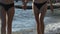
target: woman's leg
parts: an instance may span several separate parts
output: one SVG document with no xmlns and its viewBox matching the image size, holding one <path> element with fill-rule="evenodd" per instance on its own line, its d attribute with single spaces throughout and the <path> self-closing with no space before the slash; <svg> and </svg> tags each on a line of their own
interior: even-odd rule
<svg viewBox="0 0 60 34">
<path fill-rule="evenodd" d="M 41 31 L 41 27 L 39 21 L 39 12 L 36 6 L 33 5 L 33 8 L 32 6 L 34 13 L 37 25 L 37 34 L 41 34 L 42 32 Z M 40 28 L 39 29 L 39 27 L 40 27 Z"/>
<path fill-rule="evenodd" d="M 42 7 L 42 11 L 40 15 L 39 14 L 40 22 L 39 26 L 41 26 L 40 29 L 41 27 L 42 34 L 44 34 L 44 17 L 46 13 L 47 9 L 47 4 L 46 4 Z"/>
<path fill-rule="evenodd" d="M 7 13 L 8 17 L 7 28 L 7 34 L 11 34 L 12 32 L 12 22 L 15 11 L 14 13 L 14 7 L 13 7 L 9 9 Z"/>
<path fill-rule="evenodd" d="M 2 8 L 1 13 L 1 34 L 6 34 L 6 10 L 5 12 L 4 8 Z"/>
</svg>

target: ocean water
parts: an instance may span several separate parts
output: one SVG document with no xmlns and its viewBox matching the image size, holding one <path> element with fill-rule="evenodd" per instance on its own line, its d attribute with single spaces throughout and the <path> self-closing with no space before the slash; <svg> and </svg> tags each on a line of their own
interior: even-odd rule
<svg viewBox="0 0 60 34">
<path fill-rule="evenodd" d="M 36 22 L 35 21 L 34 14 L 32 10 L 32 9 L 27 10 L 29 9 L 26 10 L 15 8 L 15 13 L 13 21 L 12 25 L 13 23 L 12 30 L 13 31 L 15 31 L 25 29 L 30 29 L 33 28 L 31 29 L 35 28 Z M 20 1 L 17 2 L 16 1 L 14 5 L 22 5 L 22 2 Z M 33 4 L 30 2 L 27 4 L 31 6 Z"/>
<path fill-rule="evenodd" d="M 27 28 L 31 28 L 30 29 L 35 27 L 36 23 L 34 17 L 34 15 L 31 9 L 30 10 L 26 10 L 24 11 L 23 9 L 19 9 L 15 8 L 15 13 L 13 21 L 13 27 L 12 25 L 13 31 L 17 30 L 14 28 L 18 28 L 16 29 L 20 28 L 23 29 Z"/>
<path fill-rule="evenodd" d="M 12 32 L 17 32 L 15 31 L 22 32 L 25 34 L 27 34 L 28 31 L 33 31 L 35 30 L 36 32 L 36 23 L 34 15 L 34 11 L 33 13 L 32 9 L 27 10 L 29 9 L 26 10 L 15 8 L 15 12 L 13 21 L 12 26 Z M 54 9 L 54 13 L 52 14 L 50 10 L 47 10 L 44 20 L 45 28 L 45 34 L 53 34 L 60 33 L 60 10 L 58 9 Z M 32 34 L 32 32 L 30 33 L 31 34 Z M 56 11 L 57 11 L 57 12 L 56 13 Z M 27 30 L 27 31 L 26 32 L 26 30 Z M 24 31 L 25 31 L 25 32 L 24 33 Z M 33 32 L 33 33 L 34 33 L 35 32 Z"/>
<path fill-rule="evenodd" d="M 18 33 L 19 31 L 19 34 L 20 34 L 21 31 L 23 34 L 35 34 L 36 30 L 36 23 L 34 15 L 34 11 L 33 13 L 32 9 L 27 10 L 29 9 L 26 10 L 15 8 L 15 12 L 12 24 L 12 32 L 14 32 Z M 54 9 L 54 13 L 51 13 L 51 10 L 47 10 L 44 20 L 45 28 L 45 34 L 59 34 L 60 32 L 60 9 Z M 15 5 L 21 5 L 23 4 L 19 1 L 20 2 L 15 2 Z M 33 5 L 31 3 L 27 5 Z M 25 31 L 25 32 L 24 33 L 24 31 Z M 34 31 L 34 32 L 33 33 L 33 31 Z M 29 32 L 31 33 L 28 33 Z"/>
<path fill-rule="evenodd" d="M 34 15 L 34 11 L 33 13 L 32 9 L 27 10 L 29 9 L 26 10 L 15 8 L 15 13 L 12 25 L 14 26 L 12 26 L 12 30 L 13 32 L 20 31 L 21 32 L 22 30 L 22 32 L 26 30 L 34 30 L 35 29 L 36 31 L 36 23 Z M 54 9 L 54 13 L 51 13 L 51 10 L 47 10 L 44 20 L 45 28 L 45 34 L 59 34 L 60 32 L 60 9 Z M 15 1 L 15 5 L 23 5 L 21 4 L 23 3 L 20 4 L 20 1 L 16 3 Z M 29 6 L 33 5 L 31 4 L 33 3 L 28 3 Z M 27 34 L 26 31 L 25 33 Z M 32 34 L 32 33 L 31 32 L 31 34 Z"/>
</svg>

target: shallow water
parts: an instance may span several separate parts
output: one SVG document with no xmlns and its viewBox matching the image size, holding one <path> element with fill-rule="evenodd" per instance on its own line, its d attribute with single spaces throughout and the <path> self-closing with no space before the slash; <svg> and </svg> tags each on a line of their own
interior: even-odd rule
<svg viewBox="0 0 60 34">
<path fill-rule="evenodd" d="M 15 8 L 15 12 L 13 21 L 12 26 L 12 32 L 17 32 L 15 34 L 19 32 L 19 33 L 22 32 L 24 34 L 35 34 L 36 30 L 36 22 L 34 16 L 34 14 L 31 8 L 29 11 L 28 9 L 26 10 Z M 54 13 L 52 14 L 50 10 L 47 10 L 44 20 L 45 28 L 45 34 L 53 34 L 60 33 L 60 9 L 54 9 Z M 18 4 L 19 6 L 19 2 L 17 4 L 16 2 L 16 6 Z M 26 33 L 28 32 L 28 29 L 30 33 Z M 25 31 L 25 32 L 24 33 L 24 31 Z M 32 31 L 32 32 L 31 33 L 31 31 Z M 34 31 L 34 32 L 33 33 L 33 31 Z"/>
<path fill-rule="evenodd" d="M 12 26 L 13 24 L 12 29 L 12 31 L 15 32 L 17 31 L 20 32 L 27 34 L 28 32 L 30 32 L 25 30 L 29 30 L 34 31 L 28 34 L 34 34 L 36 31 L 36 23 L 33 11 L 30 9 L 29 11 L 28 9 L 24 11 L 25 10 L 21 9 L 15 8 L 15 13 L 13 22 Z M 54 13 L 52 14 L 50 10 L 47 10 L 44 20 L 45 28 L 45 34 L 55 34 L 60 32 L 60 9 L 54 9 Z M 56 11 L 57 11 L 57 12 L 56 13 Z"/>
<path fill-rule="evenodd" d="M 27 10 L 25 11 L 21 9 L 16 9 L 15 12 L 15 14 L 13 22 L 13 27 L 12 25 L 13 29 L 14 32 L 14 28 L 23 28 L 21 29 L 28 28 L 34 28 L 36 23 L 35 22 L 34 16 L 32 10 Z"/>
<path fill-rule="evenodd" d="M 36 22 L 34 17 L 34 14 L 33 11 L 31 9 L 29 10 L 28 9 L 24 11 L 23 9 L 17 9 L 17 8 L 15 8 L 15 16 L 14 15 L 13 26 L 12 26 L 13 27 L 12 30 L 14 32 L 14 31 L 20 31 L 20 32 L 22 31 L 23 32 L 23 34 L 27 34 L 28 31 L 27 32 L 23 32 L 23 31 L 25 31 L 25 30 L 32 30 L 33 31 L 34 30 L 34 32 L 33 33 L 32 32 L 28 34 L 34 34 L 36 32 Z M 44 24 L 45 24 L 45 34 L 55 34 L 60 32 L 60 9 L 54 9 L 54 13 L 52 14 L 50 10 L 47 10 L 46 14 L 44 19 Z M 29 4 L 29 3 L 28 4 L 30 6 L 32 5 L 32 3 Z M 18 4 L 19 5 L 19 2 L 14 5 Z M 22 5 L 22 4 L 21 4 Z M 35 29 L 35 30 L 34 29 Z"/>
</svg>

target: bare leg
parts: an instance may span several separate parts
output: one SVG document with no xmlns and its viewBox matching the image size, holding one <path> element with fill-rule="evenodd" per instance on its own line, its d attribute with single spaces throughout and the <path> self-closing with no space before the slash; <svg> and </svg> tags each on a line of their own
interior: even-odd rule
<svg viewBox="0 0 60 34">
<path fill-rule="evenodd" d="M 37 23 L 37 32 L 38 34 L 44 34 L 44 21 L 43 21 L 44 20 L 44 17 L 47 9 L 47 4 L 44 5 L 41 9 L 44 10 L 40 13 L 40 15 L 39 15 L 39 10 L 36 8 L 36 6 L 33 5 L 33 11 L 34 11 L 35 17 Z M 40 17 L 39 16 L 40 16 Z M 39 19 L 40 18 L 40 19 Z"/>
<path fill-rule="evenodd" d="M 6 34 L 6 10 L 5 12 L 4 8 L 2 8 L 1 13 L 1 19 L 2 23 L 1 24 L 1 34 Z"/>
<path fill-rule="evenodd" d="M 11 34 L 12 32 L 12 22 L 15 11 L 14 13 L 14 7 L 12 7 L 12 9 L 11 7 L 7 13 L 8 17 L 8 19 L 7 26 L 8 24 L 7 29 L 7 34 Z"/>
<path fill-rule="evenodd" d="M 53 11 L 53 5 L 51 0 L 50 1 L 50 8 L 53 14 L 54 9 Z"/>
<path fill-rule="evenodd" d="M 33 5 L 33 8 L 32 6 L 34 13 L 37 25 L 37 34 L 42 34 L 41 30 L 41 26 L 39 22 L 39 12 L 36 6 Z"/>
<path fill-rule="evenodd" d="M 42 34 L 44 34 L 44 17 L 46 13 L 47 9 L 47 4 L 46 4 L 42 7 L 42 11 L 40 17 L 40 24 L 38 24 L 42 26 L 40 27 L 42 32 Z"/>
</svg>

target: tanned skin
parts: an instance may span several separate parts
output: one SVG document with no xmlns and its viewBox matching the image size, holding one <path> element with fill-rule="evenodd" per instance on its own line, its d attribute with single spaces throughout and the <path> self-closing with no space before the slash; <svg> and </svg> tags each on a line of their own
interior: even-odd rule
<svg viewBox="0 0 60 34">
<path fill-rule="evenodd" d="M 4 8 L 3 6 L 1 6 L 2 8 L 1 8 L 1 34 L 12 34 L 12 21 L 13 21 L 13 17 L 15 12 L 14 10 L 14 7 L 9 8 L 9 10 L 7 11 Z M 2 0 L 0 0 L 1 2 L 0 3 L 3 3 L 3 4 L 11 4 L 11 3 L 14 3 L 14 0 L 4 0 L 2 1 Z M 7 18 L 6 18 L 6 14 L 7 14 Z M 12 1 L 12 2 L 9 2 Z M 6 31 L 7 28 L 7 31 Z M 5 1 L 3 2 L 3 1 Z M 6 33 L 7 32 L 7 33 Z"/>
<path fill-rule="evenodd" d="M 34 4 L 32 5 L 32 10 L 33 10 L 35 17 L 36 20 L 36 24 L 37 24 L 37 34 L 44 34 L 44 28 L 46 27 L 44 26 L 44 17 L 47 11 L 47 3 L 43 5 L 41 9 L 39 10 Z M 27 6 L 27 2 L 28 0 L 23 0 L 22 2 L 23 2 L 23 7 L 22 8 L 25 10 L 26 8 L 25 6 Z M 49 2 L 51 4 L 51 10 L 54 11 L 52 10 L 53 8 L 52 8 L 52 4 L 50 0 L 46 1 Z M 36 0 L 37 2 L 36 3 L 39 1 L 40 1 L 40 0 Z M 43 1 L 41 0 L 43 4 Z M 24 4 L 24 3 L 26 3 Z M 26 1 L 26 2 L 25 1 Z"/>
</svg>

